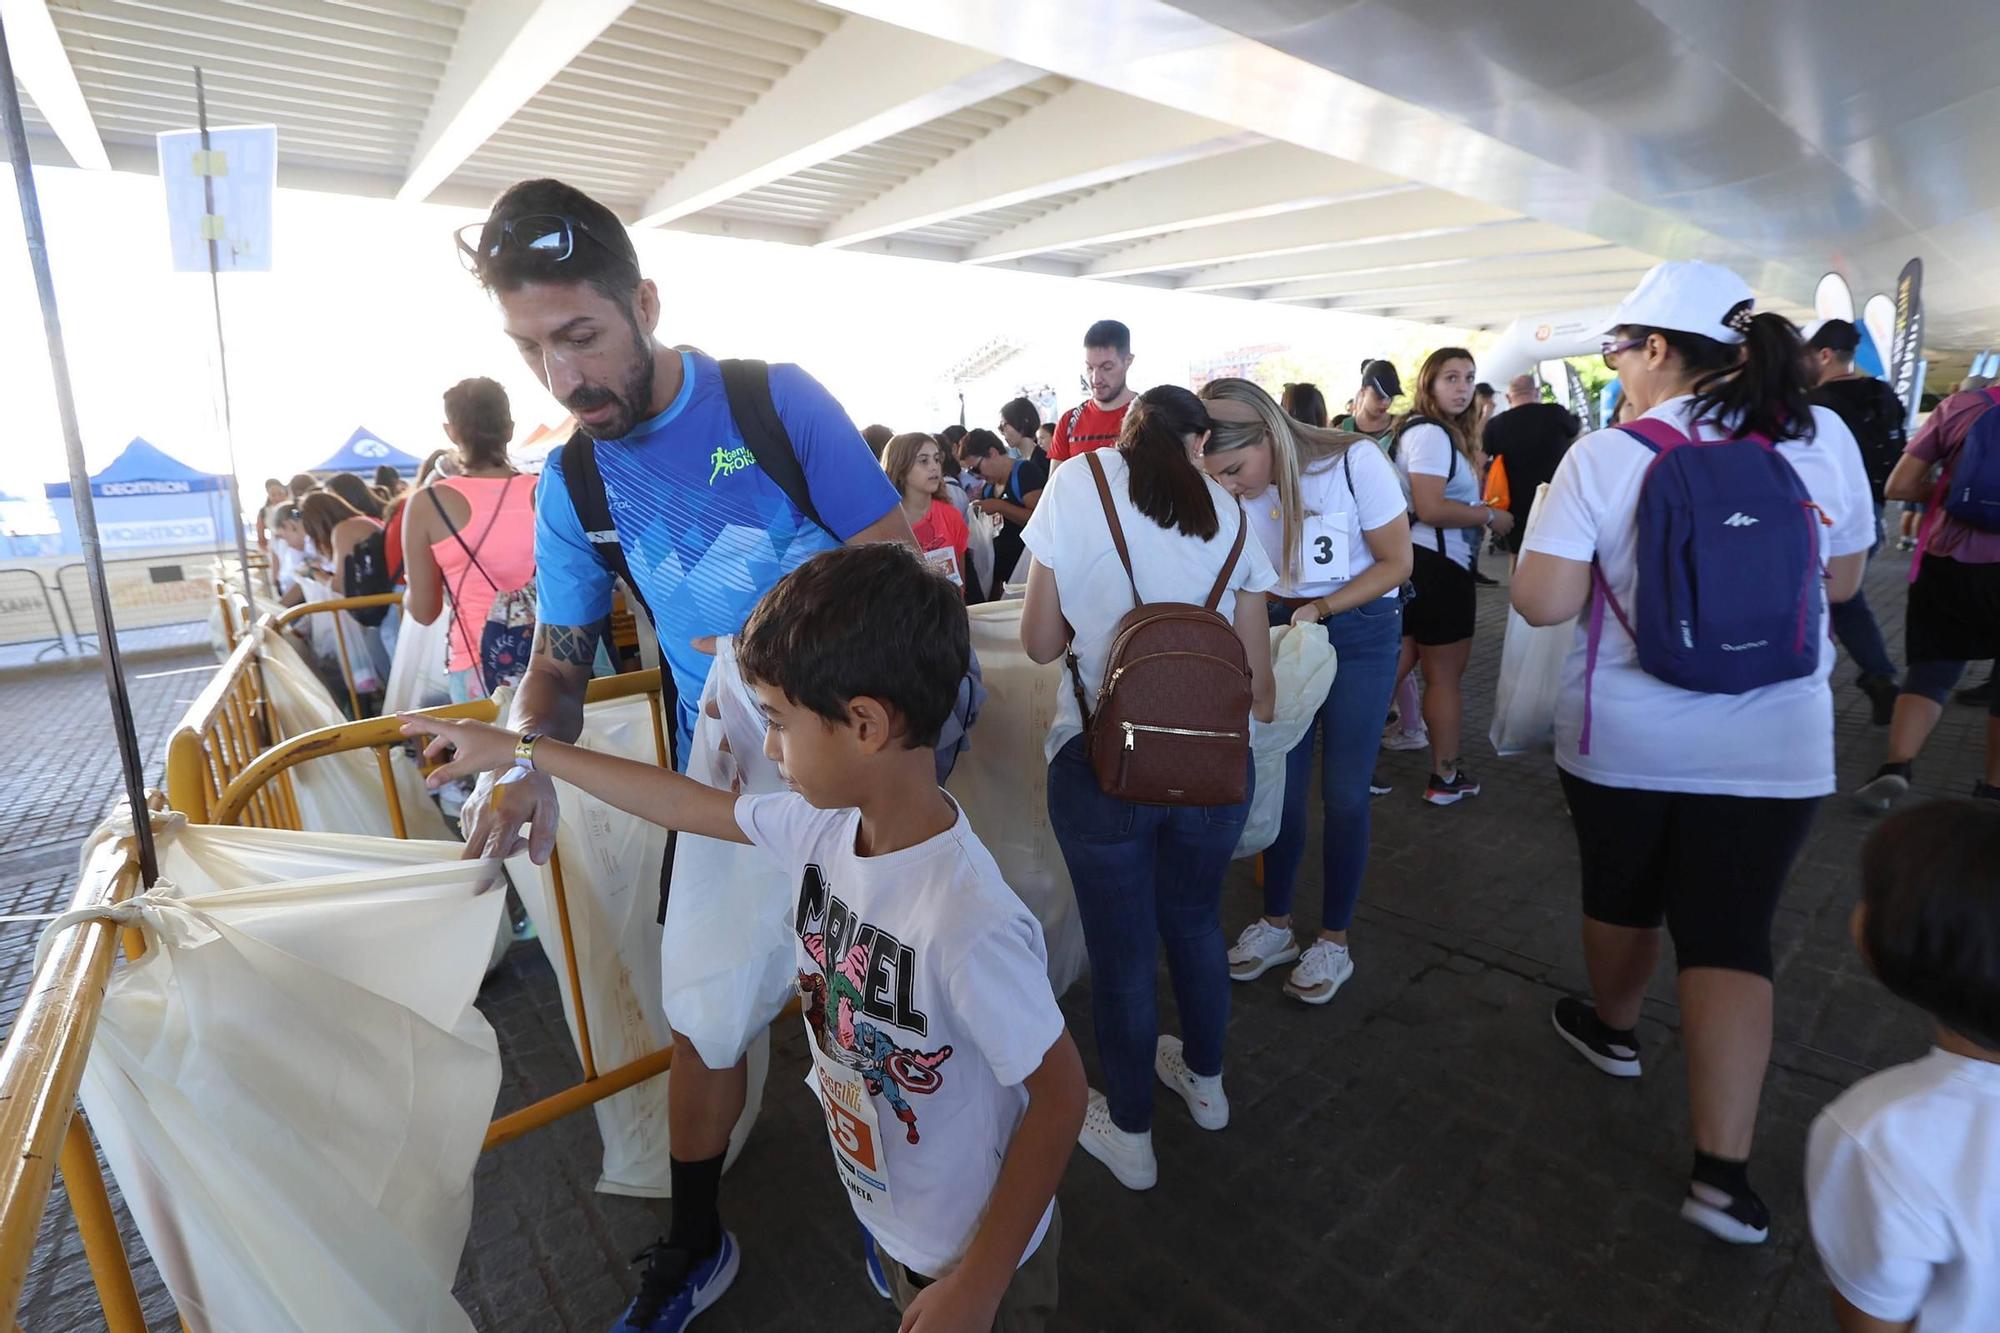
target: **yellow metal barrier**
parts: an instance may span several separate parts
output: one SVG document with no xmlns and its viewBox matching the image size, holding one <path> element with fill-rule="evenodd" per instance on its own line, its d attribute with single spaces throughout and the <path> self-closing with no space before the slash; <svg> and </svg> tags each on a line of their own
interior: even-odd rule
<svg viewBox="0 0 2000 1333">
<path fill-rule="evenodd" d="M 262 753 L 279 739 L 270 714 L 261 668 L 259 635 L 244 637 L 195 700 L 168 742 L 166 778 L 168 804 L 195 822 L 209 822 L 209 810 L 225 788 Z M 256 827 L 298 828 L 299 817 L 296 795 L 288 775 L 261 796 L 237 822 Z"/>
<path fill-rule="evenodd" d="M 404 594 L 392 592 L 306 603 L 279 611 L 268 619 L 272 627 L 281 630 L 310 615 L 400 605 Z M 360 718 L 363 712 L 354 685 L 354 674 L 343 622 L 335 615 L 333 624 L 342 677 L 348 691 L 351 717 Z"/>
</svg>

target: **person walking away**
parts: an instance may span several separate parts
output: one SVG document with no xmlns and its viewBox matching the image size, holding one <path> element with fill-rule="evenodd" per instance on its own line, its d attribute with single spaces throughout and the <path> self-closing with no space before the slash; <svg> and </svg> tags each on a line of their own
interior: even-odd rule
<svg viewBox="0 0 2000 1333">
<path fill-rule="evenodd" d="M 1130 331 L 1123 322 L 1108 319 L 1094 322 L 1084 335 L 1085 375 L 1092 397 L 1059 417 L 1047 455 L 1052 466 L 1084 453 L 1113 446 L 1119 438 L 1124 417 L 1135 395 L 1126 382 L 1133 359 Z"/>
<path fill-rule="evenodd" d="M 1499 542 L 1510 558 L 1510 570 L 1517 561 L 1528 514 L 1538 487 L 1551 481 L 1561 460 L 1577 436 L 1581 425 L 1569 409 L 1557 403 L 1542 401 L 1538 384 L 1530 374 L 1515 377 L 1507 386 L 1508 409 L 1489 420 L 1484 433 L 1485 449 L 1490 458 L 1504 467 L 1513 527 Z"/>
<path fill-rule="evenodd" d="M 1411 541 L 1403 494 L 1394 468 L 1369 437 L 1317 428 L 1294 419 L 1251 381 L 1226 377 L 1209 383 L 1200 391 L 1213 426 L 1201 466 L 1242 504 L 1253 534 L 1279 576 L 1268 602 L 1272 625 L 1319 623 L 1325 626 L 1339 666 L 1326 700 L 1298 744 L 1287 755 L 1280 831 L 1263 856 L 1263 915 L 1244 928 L 1228 955 L 1231 979 L 1248 982 L 1296 958 L 1283 989 L 1306 1004 L 1326 1004 L 1353 973 L 1348 934 L 1367 867 L 1371 833 L 1370 776 L 1381 720 L 1393 690 L 1402 634 L 1401 588 L 1412 568 Z M 1293 930 L 1293 898 L 1309 832 L 1307 811 L 1316 738 L 1321 748 L 1322 874 L 1320 929 L 1302 956 Z"/>
<path fill-rule="evenodd" d="M 1513 606 L 1531 626 L 1579 619 L 1555 708 L 1555 755 L 1582 862 L 1582 939 L 1591 999 L 1559 998 L 1551 1016 L 1559 1037 L 1602 1073 L 1623 1078 L 1641 1074 L 1639 1016 L 1665 927 L 1674 944 L 1695 1153 L 1681 1217 L 1727 1242 L 1762 1243 L 1770 1212 L 1749 1181 L 1748 1164 L 1772 1033 L 1772 920 L 1787 876 L 1834 779 L 1831 642 L 1822 625 L 1826 603 L 1853 595 L 1872 536 L 1872 510 L 1859 451 L 1836 413 L 1808 403 L 1801 341 L 1787 319 L 1754 313 L 1750 287 L 1732 271 L 1696 260 L 1657 264 L 1618 308 L 1603 350 L 1638 418 L 1582 437 L 1561 462 L 1512 581 Z M 1734 577 L 1745 565 L 1767 572 L 1755 582 Z"/>
<path fill-rule="evenodd" d="M 582 731 L 584 693 L 620 571 L 650 614 L 676 698 L 670 735 L 676 766 L 683 766 L 710 660 L 706 639 L 739 632 L 758 599 L 788 571 L 840 543 L 915 542 L 896 495 L 844 410 L 811 376 L 796 366 L 740 363 L 785 431 L 801 485 L 791 492 L 761 464 L 731 408 L 722 365 L 696 351 L 679 351 L 656 336 L 661 309 L 658 287 L 642 276 L 630 237 L 611 209 L 561 181 L 535 180 L 510 186 L 487 216 L 457 236 L 460 256 L 493 299 L 506 332 L 529 367 L 578 422 L 579 434 L 547 457 L 536 496 L 537 638 L 507 725 L 570 740 Z M 638 1294 L 619 1327 L 644 1333 L 674 1333 L 720 1297 L 734 1278 L 733 1246 L 725 1249 L 718 1199 L 725 1147 L 747 1096 L 744 1051 L 704 1055 L 678 1032 L 668 1100 L 673 1218 L 668 1236 L 647 1251 Z M 546 773 L 504 783 L 482 779 L 464 818 L 470 855 L 505 857 L 525 848 L 539 864 L 555 844 L 557 797 Z M 579 515 L 572 465 L 595 468 L 610 523 L 588 532 Z"/>
<path fill-rule="evenodd" d="M 1874 501 L 1876 539 L 1870 557 L 1883 543 L 1884 485 L 1907 446 L 1904 405 L 1888 384 L 1855 368 L 1854 355 L 1861 339 L 1857 327 L 1847 320 L 1828 319 L 1808 339 L 1809 364 L 1817 381 L 1811 401 L 1834 410 L 1848 427 L 1860 449 Z M 1892 720 L 1897 694 L 1897 670 L 1863 587 L 1850 599 L 1833 607 L 1832 634 L 1854 661 L 1860 673 L 1855 685 L 1870 699 L 1874 725 L 1887 726 Z"/>
<path fill-rule="evenodd" d="M 902 498 L 903 509 L 925 558 L 962 591 L 966 588 L 968 528 L 949 498 L 945 486 L 941 448 L 933 438 L 921 433 L 907 433 L 890 438 L 882 454 L 882 467 Z"/>
<path fill-rule="evenodd" d="M 454 704 L 488 696 L 503 684 L 515 684 L 526 670 L 533 631 L 532 594 L 535 572 L 535 482 L 512 466 L 506 449 L 515 432 L 505 388 L 487 377 L 463 380 L 444 392 L 445 432 L 456 448 L 458 475 L 435 477 L 418 495 L 403 517 L 408 587 L 404 610 L 420 624 L 433 624 L 449 599 L 447 685 Z M 497 624 L 490 618 L 497 602 L 513 612 Z"/>
<path fill-rule="evenodd" d="M 1909 665 L 1895 703 L 1884 764 L 1856 794 L 1866 809 L 1888 809 L 1909 792 L 1914 763 L 1940 718 L 1945 701 L 1971 662 L 2000 656 L 2000 409 L 2000 389 L 1984 388 L 1954 394 L 1936 408 L 1893 469 L 1884 488 L 1887 499 L 1926 502 L 1908 597 L 1905 655 Z M 1988 697 L 1984 774 L 1973 785 L 1974 797 L 2000 800 L 2000 698 Z M 1934 488 L 1926 481 L 1934 468 L 1940 474 Z"/>
<path fill-rule="evenodd" d="M 1476 589 L 1472 574 L 1477 546 L 1489 531 L 1504 537 L 1512 528 L 1512 515 L 1481 502 L 1482 484 L 1471 453 L 1477 427 L 1473 359 L 1464 348 L 1448 347 L 1432 352 L 1420 369 L 1411 411 L 1397 423 L 1390 451 L 1408 484 L 1416 521 L 1412 526 L 1414 600 L 1405 611 L 1399 677 L 1421 662 L 1424 680 L 1422 712 L 1432 751 L 1431 773 L 1422 799 L 1443 807 L 1480 793 L 1479 782 L 1461 769 L 1460 750 L 1463 707 L 1461 685 L 1476 624 Z"/>
<path fill-rule="evenodd" d="M 1077 1141 L 1087 1091 L 1080 1059 L 1049 985 L 1044 935 L 933 772 L 932 747 L 951 714 L 969 659 L 969 629 L 961 595 L 899 543 L 820 552 L 764 595 L 743 631 L 738 653 L 743 676 L 770 721 L 763 750 L 791 780 L 792 791 L 740 796 L 631 760 L 487 724 L 404 714 L 404 734 L 436 736 L 427 754 L 455 753 L 430 782 L 523 764 L 666 828 L 762 848 L 800 882 L 791 923 L 813 1086 L 828 1120 L 837 1173 L 858 1222 L 877 1239 L 902 1327 L 1029 1332 L 1046 1328 L 1056 1312 L 1061 1221 L 1053 1195 Z M 741 1258 L 736 1236 L 722 1235 L 723 1272 L 733 1275 Z M 676 1329 L 709 1305 L 707 1289 L 681 1309 Z M 883 990 L 881 948 L 887 947 L 894 986 Z"/>
<path fill-rule="evenodd" d="M 1117 630 L 1135 607 L 1171 603 L 1210 608 L 1233 628 L 1248 668 L 1249 715 L 1270 721 L 1274 694 L 1264 597 L 1277 579 L 1258 541 L 1250 540 L 1240 506 L 1197 465 L 1211 428 L 1203 403 L 1178 386 L 1159 386 L 1134 399 L 1115 450 L 1097 451 L 1059 470 L 1024 533 L 1031 560 L 1021 624 L 1022 648 L 1038 663 L 1070 655 L 1071 689 L 1058 690 L 1057 712 L 1045 745 L 1049 819 L 1071 877 L 1091 967 L 1093 1012 L 1105 1092 L 1091 1092 L 1079 1143 L 1129 1189 L 1150 1189 L 1158 1179 L 1150 1129 L 1155 1075 L 1184 1100 L 1200 1128 L 1222 1130 L 1229 1116 L 1221 1079 L 1229 1002 L 1227 948 L 1218 913 L 1222 883 L 1247 816 L 1254 778 L 1246 745 L 1251 716 L 1148 727 L 1145 745 L 1204 745 L 1227 755 L 1239 743 L 1246 776 L 1242 800 L 1212 805 L 1138 803 L 1107 794 L 1094 767 L 1087 730 L 1120 684 L 1106 676 Z M 1155 960 L 1163 942 L 1184 1035 L 1159 1035 Z M 1207 695 L 1243 683 L 1221 668 L 1193 688 Z M 1122 752 L 1136 750 L 1138 731 L 1125 729 Z M 1119 747 L 1117 739 L 1100 735 L 1095 745 Z"/>
<path fill-rule="evenodd" d="M 990 515 L 1001 519 L 1001 531 L 993 537 L 994 574 L 984 600 L 1002 598 L 1024 551 L 1023 530 L 1039 502 L 1050 477 L 1051 464 L 1046 459 L 1015 459 L 1008 453 L 996 433 L 980 428 L 969 431 L 959 443 L 958 462 L 979 477 L 985 493 L 972 499 L 972 508 L 982 522 Z"/>
</svg>

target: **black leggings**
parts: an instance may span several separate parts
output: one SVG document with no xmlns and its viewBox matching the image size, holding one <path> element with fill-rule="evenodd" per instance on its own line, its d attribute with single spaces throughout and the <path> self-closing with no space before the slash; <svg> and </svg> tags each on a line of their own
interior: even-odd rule
<svg viewBox="0 0 2000 1333">
<path fill-rule="evenodd" d="M 1580 849 L 1584 915 L 1593 920 L 1629 928 L 1657 928 L 1664 922 L 1674 944 L 1678 968 L 1711 967 L 1772 976 L 1771 926 L 1781 891 L 1812 824 L 1820 798 L 1788 799 L 1654 791 L 1604 786 L 1562 771 L 1560 775 Z"/>
</svg>

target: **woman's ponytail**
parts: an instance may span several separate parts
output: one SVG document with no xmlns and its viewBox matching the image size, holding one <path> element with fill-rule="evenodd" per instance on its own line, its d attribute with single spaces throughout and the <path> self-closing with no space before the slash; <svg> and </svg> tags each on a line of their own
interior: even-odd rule
<svg viewBox="0 0 2000 1333">
<path fill-rule="evenodd" d="M 1697 374 L 1694 384 L 1694 418 L 1729 423 L 1734 438 L 1756 433 L 1772 440 L 1812 438 L 1814 427 L 1805 368 L 1805 348 L 1793 323 L 1780 315 L 1760 312 L 1749 319 L 1740 348 L 1690 334 L 1661 331 Z"/>
<path fill-rule="evenodd" d="M 1147 391 L 1131 402 L 1116 446 L 1129 467 L 1128 491 L 1136 509 L 1163 528 L 1177 528 L 1182 534 L 1206 540 L 1216 536 L 1220 526 L 1207 478 L 1189 456 L 1184 436 L 1208 432 L 1211 428 L 1206 408 L 1193 392 L 1179 386 L 1161 385 Z"/>
</svg>

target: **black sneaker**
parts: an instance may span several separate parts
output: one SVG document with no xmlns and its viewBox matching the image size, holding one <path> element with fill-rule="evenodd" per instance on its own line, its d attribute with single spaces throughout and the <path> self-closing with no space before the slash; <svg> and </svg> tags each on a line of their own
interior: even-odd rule
<svg viewBox="0 0 2000 1333">
<path fill-rule="evenodd" d="M 1471 571 L 1474 583 L 1479 586 L 1498 586 L 1498 580 L 1485 574 L 1476 567 Z"/>
<path fill-rule="evenodd" d="M 1377 797 L 1389 794 L 1393 791 L 1393 785 L 1378 772 L 1370 776 L 1369 789 L 1371 796 Z"/>
<path fill-rule="evenodd" d="M 1641 1074 L 1640 1047 L 1635 1033 L 1620 1033 L 1608 1028 L 1597 1015 L 1593 1007 L 1572 997 L 1564 996 L 1556 1002 L 1551 1015 L 1554 1028 L 1563 1040 L 1602 1072 L 1615 1077 L 1634 1078 Z"/>
<path fill-rule="evenodd" d="M 1910 791 L 1912 767 L 1911 763 L 1884 763 L 1872 779 L 1855 791 L 1855 798 L 1865 809 L 1884 813 L 1899 802 Z"/>
<path fill-rule="evenodd" d="M 1872 709 L 1872 724 L 1878 726 L 1888 726 L 1893 718 L 1896 699 L 1899 692 L 1895 681 L 1887 676 L 1863 674 L 1856 681 L 1857 687 L 1869 698 Z"/>
<path fill-rule="evenodd" d="M 1994 700 L 1996 684 L 1995 677 L 1990 676 L 1983 684 L 1959 690 L 1953 696 L 1955 702 L 1967 705 L 1990 706 Z"/>
<path fill-rule="evenodd" d="M 1446 806 L 1456 803 L 1462 799 L 1479 795 L 1481 790 L 1479 783 L 1461 768 L 1448 781 L 1435 773 L 1430 774 L 1423 796 L 1425 801 L 1434 805 Z"/>
<path fill-rule="evenodd" d="M 1679 1213 L 1683 1219 L 1723 1241 L 1738 1245 L 1764 1244 L 1768 1237 L 1770 1216 L 1768 1208 L 1754 1190 L 1745 1189 L 1739 1194 L 1699 1181 L 1691 1181 Z"/>
</svg>

